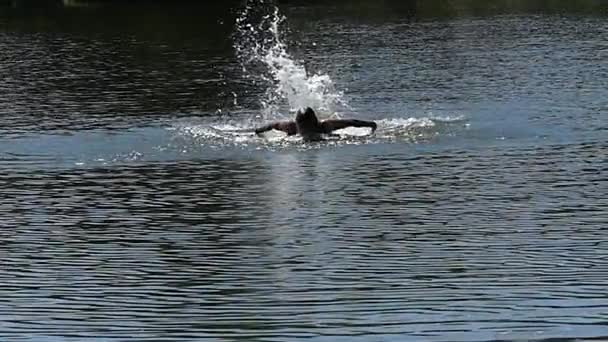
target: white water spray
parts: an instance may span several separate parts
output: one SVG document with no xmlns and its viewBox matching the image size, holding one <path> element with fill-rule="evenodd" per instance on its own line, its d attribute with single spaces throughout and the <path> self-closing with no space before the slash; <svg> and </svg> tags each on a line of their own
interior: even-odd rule
<svg viewBox="0 0 608 342">
<path fill-rule="evenodd" d="M 255 85 L 266 87 L 266 91 L 261 100 L 262 111 L 265 119 L 272 119 L 308 106 L 313 107 L 321 116 L 334 115 L 341 109 L 349 109 L 348 104 L 344 101 L 342 92 L 336 90 L 335 86 L 330 76 L 326 74 L 309 74 L 304 66 L 293 58 L 288 51 L 287 45 L 282 37 L 282 33 L 286 18 L 280 14 L 278 8 L 264 3 L 264 0 L 250 0 L 242 13 L 236 20 L 235 49 L 243 67 L 243 71 L 247 77 L 253 80 Z"/>
<path fill-rule="evenodd" d="M 281 15 L 276 7 L 264 4 L 264 0 L 249 0 L 248 4 L 236 21 L 236 31 L 234 35 L 234 46 L 245 76 L 254 85 L 262 89 L 260 100 L 262 109 L 261 114 L 254 119 L 250 117 L 246 118 L 231 117 L 229 121 L 216 119 L 210 122 L 200 122 L 194 125 L 190 122 L 173 125 L 176 132 L 175 144 L 184 154 L 199 146 L 210 146 L 214 148 L 225 146 L 265 146 L 270 148 L 301 145 L 301 137 L 295 136 L 286 137 L 283 132 L 271 131 L 266 133 L 263 140 L 253 133 L 252 127 L 259 127 L 261 121 L 273 121 L 279 119 L 293 119 L 293 112 L 307 106 L 313 107 L 322 119 L 332 116 L 339 117 L 339 111 L 353 111 L 344 100 L 341 92 L 337 91 L 331 78 L 326 74 L 310 74 L 302 63 L 293 58 L 283 37 L 286 30 L 285 17 Z M 379 130 L 370 137 L 368 128 L 358 128 L 352 127 L 337 131 L 338 138 L 331 136 L 332 143 L 355 144 L 379 141 L 396 141 L 419 142 L 431 139 L 438 135 L 449 134 L 465 119 L 461 116 L 441 118 L 430 117 L 414 118 L 393 118 L 377 119 Z"/>
</svg>

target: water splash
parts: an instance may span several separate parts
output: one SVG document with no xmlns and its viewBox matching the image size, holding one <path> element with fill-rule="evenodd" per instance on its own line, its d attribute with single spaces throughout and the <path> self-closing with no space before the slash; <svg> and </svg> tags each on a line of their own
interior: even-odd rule
<svg viewBox="0 0 608 342">
<path fill-rule="evenodd" d="M 467 121 L 459 116 L 438 118 L 431 117 L 413 118 L 390 118 L 378 120 L 378 130 L 371 136 L 369 128 L 361 128 L 351 127 L 335 131 L 335 136 L 327 137 L 326 143 L 341 145 L 346 144 L 396 142 L 419 143 L 431 140 L 439 136 L 449 135 L 453 132 L 464 130 Z M 196 146 L 200 147 L 205 146 L 217 147 L 228 146 L 237 146 L 251 148 L 267 148 L 271 149 L 304 145 L 308 146 L 311 144 L 303 144 L 301 136 L 287 136 L 284 132 L 274 131 L 269 131 L 261 137 L 256 136 L 250 126 L 243 122 L 217 123 L 201 123 L 196 125 L 188 124 L 174 126 L 180 145 Z"/>
<path fill-rule="evenodd" d="M 243 68 L 244 75 L 257 86 L 266 87 L 266 91 L 260 101 L 264 119 L 272 119 L 285 116 L 286 112 L 292 112 L 307 106 L 313 107 L 320 116 L 335 115 L 342 109 L 350 109 L 342 92 L 336 90 L 335 84 L 329 75 L 322 73 L 316 73 L 310 74 L 302 63 L 297 61 L 288 51 L 288 47 L 283 33 L 287 31 L 285 16 L 281 15 L 277 7 L 262 0 L 249 0 L 246 7 L 236 21 L 236 28 L 234 48 Z"/>
<path fill-rule="evenodd" d="M 254 132 L 255 127 L 260 127 L 260 121 L 271 121 L 279 119 L 293 119 L 293 112 L 307 106 L 313 107 L 322 119 L 331 116 L 339 117 L 340 110 L 353 111 L 345 101 L 341 92 L 337 91 L 331 77 L 326 74 L 310 74 L 304 65 L 290 54 L 284 36 L 287 31 L 286 20 L 275 5 L 267 4 L 262 0 L 249 0 L 246 7 L 236 21 L 236 29 L 234 37 L 234 46 L 245 76 L 257 87 L 263 87 L 266 91 L 259 101 L 262 107 L 261 115 L 252 119 L 250 111 L 220 119 L 205 120 L 197 123 L 187 122 L 173 126 L 176 135 L 171 147 L 186 154 L 204 148 L 238 147 L 248 149 L 272 149 L 297 146 L 311 147 L 311 143 L 303 143 L 301 136 L 286 136 L 285 133 L 272 130 L 258 137 Z M 439 118 L 431 116 L 419 118 L 388 118 L 376 120 L 379 129 L 370 136 L 370 129 L 352 127 L 336 131 L 322 143 L 313 146 L 323 146 L 328 143 L 333 145 L 399 141 L 417 143 L 433 139 L 439 135 L 449 134 L 459 126 L 463 116 Z"/>
</svg>

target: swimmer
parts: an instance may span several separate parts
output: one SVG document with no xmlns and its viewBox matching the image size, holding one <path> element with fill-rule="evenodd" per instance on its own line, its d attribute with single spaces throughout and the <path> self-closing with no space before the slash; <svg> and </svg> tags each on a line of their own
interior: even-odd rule
<svg viewBox="0 0 608 342">
<path fill-rule="evenodd" d="M 307 107 L 304 112 L 300 111 L 297 112 L 295 121 L 286 121 L 274 122 L 254 130 L 257 135 L 273 129 L 281 131 L 291 135 L 300 134 L 304 140 L 309 141 L 322 140 L 321 134 L 331 134 L 333 131 L 349 127 L 367 127 L 371 128 L 371 133 L 374 133 L 377 127 L 376 123 L 372 121 L 368 121 L 352 119 L 331 119 L 319 121 L 315 113 L 312 108 Z"/>
</svg>

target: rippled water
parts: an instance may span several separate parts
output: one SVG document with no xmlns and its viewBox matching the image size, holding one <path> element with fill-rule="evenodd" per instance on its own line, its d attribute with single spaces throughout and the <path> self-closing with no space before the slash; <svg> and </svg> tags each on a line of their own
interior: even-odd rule
<svg viewBox="0 0 608 342">
<path fill-rule="evenodd" d="M 212 9 L 190 4 L 179 9 L 162 5 L 61 8 L 0 7 L 0 261 L 0 339 L 10 341 L 146 341 L 173 340 L 466 341 L 608 338 L 608 74 L 608 25 L 602 13 L 553 14 L 540 11 L 474 15 L 408 17 L 379 6 L 353 13 L 353 7 L 282 6 L 291 30 L 288 35 L 292 57 L 311 72 L 330 76 L 345 100 L 341 116 L 378 120 L 379 128 L 375 135 L 356 129 L 345 130 L 340 138 L 311 144 L 272 133 L 263 138 L 233 130 L 256 126 L 264 121 L 259 102 L 267 91 L 244 76 L 232 47 L 232 17 L 237 4 Z"/>
</svg>

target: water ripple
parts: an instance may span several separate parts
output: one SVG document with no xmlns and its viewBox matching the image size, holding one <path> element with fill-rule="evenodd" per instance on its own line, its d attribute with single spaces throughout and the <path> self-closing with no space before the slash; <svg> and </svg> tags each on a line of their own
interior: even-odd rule
<svg viewBox="0 0 608 342">
<path fill-rule="evenodd" d="M 400 336 L 438 340 L 478 340 L 504 338 L 594 337 L 606 335 L 608 256 L 605 252 L 607 219 L 605 144 L 583 144 L 511 151 L 498 154 L 494 151 L 419 154 L 408 159 L 388 151 L 363 160 L 355 154 L 327 163 L 333 154 L 321 151 L 227 160 L 126 164 L 109 167 L 44 171 L 23 170 L 1 175 L 0 189 L 2 272 L 2 337 L 22 336 L 143 340 L 158 338 L 181 340 L 217 337 L 236 338 L 335 340 L 339 335 L 354 340 Z"/>
</svg>

